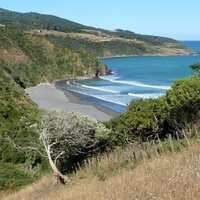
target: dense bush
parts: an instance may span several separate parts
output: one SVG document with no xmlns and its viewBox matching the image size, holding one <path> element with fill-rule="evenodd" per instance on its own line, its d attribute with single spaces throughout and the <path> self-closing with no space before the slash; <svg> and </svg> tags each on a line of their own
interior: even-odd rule
<svg viewBox="0 0 200 200">
<path fill-rule="evenodd" d="M 36 107 L 34 103 L 27 97 L 23 90 L 20 86 L 16 84 L 10 75 L 0 68 L 0 106 L 1 104 L 0 113 L 0 160 L 3 162 L 9 162 L 14 164 L 19 163 L 24 163 L 29 161 L 33 164 L 37 158 L 35 152 L 28 151 L 30 152 L 18 151 L 15 149 L 10 141 L 16 140 L 21 143 L 23 143 L 29 139 L 33 142 L 35 142 L 38 140 L 38 136 L 33 132 L 25 129 L 23 124 L 21 124 L 21 118 L 25 116 L 28 120 L 28 121 L 32 123 L 38 120 L 40 112 Z"/>
<path fill-rule="evenodd" d="M 195 121 L 199 119 L 200 113 L 200 77 L 196 76 L 191 77 L 175 81 L 171 89 L 167 91 L 166 95 L 167 107 L 168 105 L 169 118 L 168 120 L 170 124 L 179 126 L 179 128 L 184 128 L 187 124 L 191 124 L 197 122 Z"/>
<path fill-rule="evenodd" d="M 18 85 L 6 71 L 0 67 L 0 127 L 0 189 L 15 189 L 32 181 L 30 174 L 27 173 L 23 170 L 28 170 L 30 166 L 33 168 L 40 164 L 41 169 L 47 168 L 46 164 L 36 152 L 29 150 L 25 151 L 25 150 L 20 151 L 15 148 L 14 147 L 12 142 L 17 142 L 24 145 L 29 145 L 31 140 L 32 143 L 38 143 L 38 135 L 34 132 L 27 129 L 21 122 L 21 117 L 26 117 L 29 122 L 32 123 L 36 122 L 39 118 L 40 112 L 36 107 L 34 103 L 27 97 L 22 88 Z M 41 172 L 39 169 L 34 176 L 38 176 Z"/>
<path fill-rule="evenodd" d="M 60 46 L 69 47 L 75 50 L 80 49 L 94 56 L 101 57 L 113 56 L 120 55 L 138 55 L 151 54 L 155 54 L 159 52 L 155 49 L 151 48 L 142 43 L 137 43 L 124 41 L 120 40 L 116 40 L 100 42 L 96 42 L 85 39 L 78 38 L 74 38 L 69 36 L 64 37 L 62 36 L 50 35 L 46 35 L 46 38 L 55 44 L 59 44 Z"/>
<path fill-rule="evenodd" d="M 161 137 L 165 136 L 164 135 L 165 129 L 164 123 L 167 117 L 167 113 L 165 109 L 165 97 L 161 97 L 157 99 L 149 99 L 143 100 L 145 99 L 136 100 L 132 101 L 128 107 L 127 111 L 125 113 L 118 116 L 112 119 L 108 122 L 106 123 L 107 127 L 108 127 L 116 131 L 116 134 L 122 134 L 121 139 L 126 140 L 134 140 L 132 139 L 147 140 L 152 139 L 158 135 Z"/>
<path fill-rule="evenodd" d="M 4 163 L 0 162 L 0 175 L 1 173 L 0 180 L 0 190 L 10 190 L 17 189 L 22 186 L 30 183 L 35 179 L 33 179 L 27 174 L 22 170 L 19 169 L 19 166 L 16 166 L 12 164 L 6 163 Z"/>
<path fill-rule="evenodd" d="M 195 63 L 191 65 L 190 64 L 190 68 L 196 71 L 197 75 L 200 76 L 200 63 Z"/>
</svg>

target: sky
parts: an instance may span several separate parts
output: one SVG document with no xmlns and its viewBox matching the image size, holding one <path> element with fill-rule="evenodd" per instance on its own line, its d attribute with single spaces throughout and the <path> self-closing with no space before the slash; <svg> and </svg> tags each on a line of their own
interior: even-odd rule
<svg viewBox="0 0 200 200">
<path fill-rule="evenodd" d="M 133 31 L 133 32 L 141 34 L 169 37 L 179 40 L 200 40 L 200 0 L 0 0 L 0 7 L 8 10 L 25 13 L 26 12 L 34 12 L 53 15 L 79 23 L 85 25 L 108 30 L 120 29 Z"/>
</svg>

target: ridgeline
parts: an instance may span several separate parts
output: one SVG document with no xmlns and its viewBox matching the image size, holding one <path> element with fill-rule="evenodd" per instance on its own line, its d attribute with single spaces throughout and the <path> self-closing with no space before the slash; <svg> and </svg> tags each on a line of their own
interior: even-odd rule
<svg viewBox="0 0 200 200">
<path fill-rule="evenodd" d="M 97 57 L 123 56 L 140 55 L 164 55 L 187 54 L 193 53 L 193 51 L 189 50 L 186 46 L 179 42 L 173 39 L 164 37 L 145 35 L 138 34 L 127 30 L 115 29 L 117 30 L 109 30 L 100 29 L 79 24 L 65 19 L 59 18 L 55 16 L 49 15 L 44 15 L 36 13 L 21 13 L 13 12 L 2 9 L 0 9 L 0 24 L 18 29 L 19 30 L 28 32 L 35 35 L 42 35 L 49 40 L 53 42 L 57 45 L 75 50 L 82 50 L 91 54 Z"/>
</svg>

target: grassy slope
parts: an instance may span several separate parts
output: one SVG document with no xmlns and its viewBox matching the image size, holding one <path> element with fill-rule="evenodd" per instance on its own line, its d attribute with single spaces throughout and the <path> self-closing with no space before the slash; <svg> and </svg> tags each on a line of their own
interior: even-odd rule
<svg viewBox="0 0 200 200">
<path fill-rule="evenodd" d="M 177 154 L 167 154 L 160 157 L 155 157 L 150 160 L 143 159 L 140 164 L 134 165 L 130 165 L 129 168 L 123 168 L 122 164 L 120 170 L 114 173 L 114 176 L 109 176 L 104 181 L 101 177 L 97 176 L 97 173 L 103 173 L 103 171 L 95 171 L 90 169 L 90 166 L 77 172 L 74 178 L 73 176 L 74 184 L 75 185 L 67 186 L 58 185 L 51 189 L 53 181 L 52 177 L 43 177 L 39 182 L 35 183 L 20 191 L 12 195 L 5 196 L 4 200 L 17 199 L 23 200 L 28 199 L 30 200 L 35 199 L 61 199 L 72 200 L 77 199 L 98 200 L 111 199 L 109 200 L 122 199 L 180 199 L 184 200 L 189 199 L 199 199 L 199 193 L 200 187 L 199 183 L 200 175 L 200 161 L 199 157 L 200 153 L 199 147 L 200 141 L 188 147 Z M 106 168 L 111 171 L 121 162 L 119 160 L 126 158 L 128 152 L 131 156 L 131 148 L 128 151 L 123 153 L 123 158 L 113 153 L 102 158 L 100 164 L 100 168 Z"/>
</svg>

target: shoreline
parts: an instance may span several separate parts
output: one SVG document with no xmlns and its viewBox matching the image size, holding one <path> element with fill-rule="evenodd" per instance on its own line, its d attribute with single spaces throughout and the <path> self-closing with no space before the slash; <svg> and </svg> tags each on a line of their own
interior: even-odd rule
<svg viewBox="0 0 200 200">
<path fill-rule="evenodd" d="M 72 101 L 76 101 L 81 104 L 91 105 L 95 107 L 97 109 L 101 111 L 103 111 L 110 115 L 110 114 L 114 115 L 114 116 L 123 112 L 126 110 L 126 106 L 122 105 L 112 102 L 101 99 L 85 94 L 70 90 L 71 89 L 66 88 L 66 81 L 71 80 L 79 80 L 77 79 L 64 79 L 66 80 L 62 80 L 55 82 L 55 87 L 65 93 L 66 93 L 67 98 L 69 93 L 73 95 L 77 99 L 72 99 Z M 93 78 L 87 78 L 88 80 Z"/>
<path fill-rule="evenodd" d="M 69 101 L 69 102 L 85 105 L 90 105 L 94 107 L 98 110 L 102 112 L 103 112 L 108 115 L 115 116 L 120 113 L 118 112 L 117 112 L 111 109 L 107 108 L 104 106 L 99 105 L 88 101 L 81 100 L 81 96 L 83 96 L 83 95 L 76 92 L 65 89 L 60 88 L 55 84 L 56 89 L 63 92 L 67 99 L 68 97 Z"/>
<path fill-rule="evenodd" d="M 143 57 L 148 56 L 146 57 L 150 56 L 149 57 L 153 56 L 151 57 L 156 56 L 154 57 L 159 56 L 163 56 L 161 57 L 168 56 L 186 56 L 198 54 L 200 53 L 194 51 L 194 52 L 182 54 L 181 53 L 173 54 L 150 54 L 134 55 L 118 55 L 112 56 L 100 57 L 98 58 L 99 60 L 104 59 L 118 58 L 122 58 L 135 57 Z"/>
<path fill-rule="evenodd" d="M 45 84 L 40 84 L 36 86 L 25 89 L 26 94 L 30 97 L 31 100 L 37 104 L 39 108 L 58 110 L 69 112 L 76 111 L 74 112 L 79 112 L 92 118 L 94 118 L 99 121 L 108 121 L 115 116 L 119 114 L 119 113 L 115 111 L 100 105 L 95 104 L 88 102 L 82 101 L 79 94 L 75 92 L 61 89 L 63 88 L 59 88 L 57 87 L 55 82 L 54 84 L 48 83 L 43 83 Z"/>
</svg>

